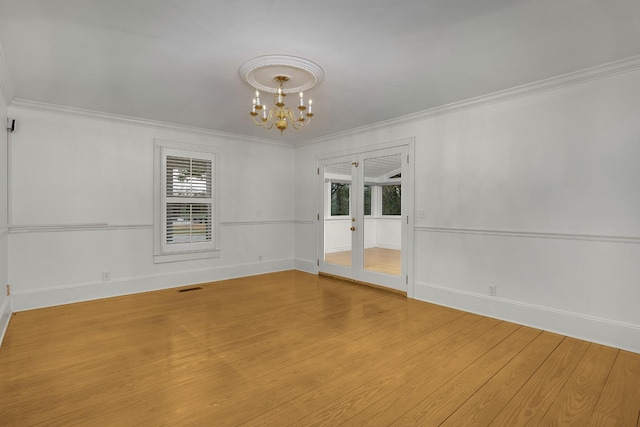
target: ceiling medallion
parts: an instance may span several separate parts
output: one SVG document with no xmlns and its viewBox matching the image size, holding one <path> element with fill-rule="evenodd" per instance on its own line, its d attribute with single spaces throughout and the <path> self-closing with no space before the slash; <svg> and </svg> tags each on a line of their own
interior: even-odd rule
<svg viewBox="0 0 640 427">
<path fill-rule="evenodd" d="M 242 80 L 256 90 L 250 114 L 257 125 L 270 129 L 274 126 L 282 132 L 287 129 L 290 123 L 295 130 L 308 125 L 313 115 L 311 98 L 305 106 L 304 92 L 311 89 L 321 83 L 324 77 L 324 72 L 321 67 L 311 61 L 297 57 L 281 55 L 268 55 L 254 58 L 244 63 L 239 70 L 239 74 Z M 286 94 L 299 93 L 299 104 L 296 112 L 285 105 Z M 266 104 L 261 103 L 260 92 L 266 92 L 274 95 L 273 107 L 268 110 Z"/>
</svg>

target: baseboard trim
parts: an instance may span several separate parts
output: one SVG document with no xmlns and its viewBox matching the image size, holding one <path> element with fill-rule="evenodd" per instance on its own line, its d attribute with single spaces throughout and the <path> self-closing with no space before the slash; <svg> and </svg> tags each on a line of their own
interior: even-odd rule
<svg viewBox="0 0 640 427">
<path fill-rule="evenodd" d="M 640 326 L 545 307 L 468 292 L 446 288 L 421 282 L 416 282 L 414 288 L 414 299 L 436 304 L 528 326 L 588 341 L 634 352 L 640 354 Z"/>
<path fill-rule="evenodd" d="M 296 258 L 295 260 L 294 258 L 294 269 L 312 274 L 316 274 L 316 262 L 312 260 L 309 260 Z"/>
<path fill-rule="evenodd" d="M 8 296 L 0 307 L 0 345 L 1 347 L 6 331 L 7 331 L 12 312 L 11 296 Z"/>
<path fill-rule="evenodd" d="M 106 282 L 91 282 L 25 291 L 12 291 L 12 310 L 16 312 L 105 298 L 178 287 L 196 284 L 289 270 L 294 269 L 294 259 L 281 259 L 268 261 L 177 272 L 163 274 L 132 277 L 117 279 Z"/>
<path fill-rule="evenodd" d="M 400 251 L 403 248 L 399 245 L 390 245 L 386 244 L 372 243 L 374 244 L 369 244 L 365 245 L 365 249 L 378 248 L 385 249 L 396 250 Z"/>
<path fill-rule="evenodd" d="M 350 251 L 352 250 L 352 246 L 344 246 L 342 247 L 337 247 L 329 248 L 325 248 L 325 253 L 336 253 Z"/>
</svg>

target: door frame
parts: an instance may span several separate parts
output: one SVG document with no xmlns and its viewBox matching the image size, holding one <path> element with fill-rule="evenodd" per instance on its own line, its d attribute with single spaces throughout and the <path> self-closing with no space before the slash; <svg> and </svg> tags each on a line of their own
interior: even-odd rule
<svg viewBox="0 0 640 427">
<path fill-rule="evenodd" d="M 403 200 L 402 263 L 401 279 L 404 279 L 407 297 L 414 298 L 414 229 L 415 217 L 414 202 L 415 198 L 414 193 L 414 166 L 415 162 L 414 155 L 415 138 L 411 137 L 386 143 L 356 148 L 344 151 L 327 153 L 316 156 L 316 192 L 315 196 L 317 216 L 315 224 L 316 248 L 316 260 L 315 273 L 320 274 L 320 261 L 324 256 L 324 192 L 323 185 L 324 177 L 321 173 L 321 164 L 332 159 L 345 158 L 349 156 L 358 156 L 377 151 L 389 149 L 406 148 L 407 158 L 402 160 L 406 163 L 406 178 L 403 174 L 402 187 Z M 365 282 L 377 285 L 379 284 L 368 280 Z M 348 276 L 349 280 L 356 280 Z"/>
</svg>

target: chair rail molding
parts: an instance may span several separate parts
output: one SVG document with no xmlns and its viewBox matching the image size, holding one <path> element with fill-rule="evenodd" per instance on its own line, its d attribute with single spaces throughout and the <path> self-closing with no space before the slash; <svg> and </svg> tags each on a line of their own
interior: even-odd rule
<svg viewBox="0 0 640 427">
<path fill-rule="evenodd" d="M 598 234 L 545 232 L 486 229 L 460 228 L 439 227 L 425 226 L 417 226 L 413 228 L 417 232 L 468 234 L 485 235 L 511 237 L 516 237 L 567 240 L 578 240 L 587 241 L 606 242 L 640 244 L 640 236 L 622 236 Z"/>
</svg>

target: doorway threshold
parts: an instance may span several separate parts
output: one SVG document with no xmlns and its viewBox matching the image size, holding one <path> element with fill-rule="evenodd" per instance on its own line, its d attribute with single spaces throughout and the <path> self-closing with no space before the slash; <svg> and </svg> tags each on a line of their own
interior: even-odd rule
<svg viewBox="0 0 640 427">
<path fill-rule="evenodd" d="M 387 287 L 367 282 L 357 280 L 333 274 L 322 272 L 318 272 L 318 276 L 323 276 L 335 279 L 343 280 L 343 281 L 358 285 L 365 286 L 404 296 L 407 297 L 407 292 Z"/>
</svg>

